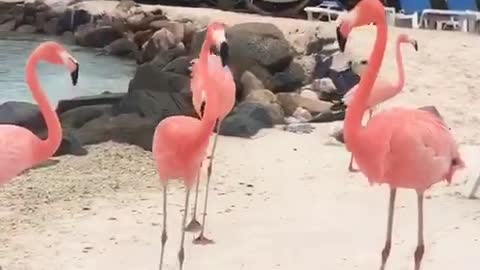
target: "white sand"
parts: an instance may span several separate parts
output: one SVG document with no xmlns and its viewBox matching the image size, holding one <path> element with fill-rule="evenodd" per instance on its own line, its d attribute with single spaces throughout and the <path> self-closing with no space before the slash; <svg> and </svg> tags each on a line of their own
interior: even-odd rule
<svg viewBox="0 0 480 270">
<path fill-rule="evenodd" d="M 207 230 L 218 243 L 210 246 L 191 246 L 191 234 L 187 237 L 185 269 L 259 270 L 272 269 L 324 269 L 329 270 L 378 269 L 385 234 L 388 187 L 369 186 L 363 175 L 347 173 L 349 155 L 342 146 L 329 143 L 329 125 L 317 125 L 314 134 L 301 135 L 271 129 L 267 135 L 254 140 L 220 137 Z M 116 269 L 120 270 L 157 269 L 161 228 L 161 193 L 150 154 L 134 147 L 108 143 L 89 148 L 90 154 L 85 157 L 62 157 L 57 165 L 30 171 L 0 190 L 0 265 L 5 270 L 40 269 Z M 402 30 L 418 39 L 420 52 L 404 46 L 407 82 L 406 88 L 398 98 L 382 107 L 394 104 L 412 107 L 435 104 L 462 146 L 480 143 L 478 93 L 480 61 L 479 37 L 462 33 L 422 31 L 392 29 L 391 39 Z M 464 199 L 460 194 L 466 170 L 457 175 L 453 185 L 437 184 L 429 193 L 425 211 L 426 231 L 426 253 L 424 259 L 424 270 L 478 269 L 480 249 L 480 201 Z M 414 192 L 401 190 L 398 195 L 394 229 L 394 241 L 388 270 L 413 269 L 413 253 L 416 243 L 416 201 Z M 178 248 L 180 215 L 184 192 L 176 184 L 170 197 L 167 254 L 167 269 L 178 269 L 176 254 Z M 356 57 L 366 56 L 370 48 L 373 31 L 363 28 L 353 34 L 348 46 Z M 393 40 L 390 45 L 382 75 L 394 78 Z M 321 24 L 324 31 L 333 37 L 333 25 Z M 312 24 L 297 20 L 296 27 Z"/>
</svg>

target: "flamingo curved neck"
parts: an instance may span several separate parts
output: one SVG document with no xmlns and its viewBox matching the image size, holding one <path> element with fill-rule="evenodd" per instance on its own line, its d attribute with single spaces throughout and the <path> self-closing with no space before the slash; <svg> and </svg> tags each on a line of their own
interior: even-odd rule
<svg viewBox="0 0 480 270">
<path fill-rule="evenodd" d="M 35 157 L 39 161 L 43 161 L 47 157 L 53 155 L 60 145 L 62 138 L 62 131 L 60 122 L 56 113 L 50 105 L 40 86 L 38 79 L 36 68 L 39 61 L 41 60 L 37 53 L 34 53 L 29 59 L 26 66 L 26 81 L 34 99 L 37 103 L 45 121 L 48 133 L 46 140 L 41 140 L 41 143 L 36 150 Z"/>
<path fill-rule="evenodd" d="M 368 62 L 369 63 L 358 85 L 358 88 L 353 97 L 347 109 L 344 124 L 344 131 L 345 139 L 348 149 L 350 149 L 354 152 L 352 149 L 358 146 L 365 145 L 365 142 L 360 138 L 362 133 L 362 120 L 364 113 L 367 108 L 367 102 L 380 69 L 385 51 L 387 38 L 387 27 L 384 20 L 379 20 L 375 23 L 376 29 L 376 40 Z"/>
<path fill-rule="evenodd" d="M 401 91 L 404 86 L 405 80 L 405 76 L 403 63 L 403 59 L 401 49 L 402 40 L 397 40 L 396 49 L 396 60 L 398 76 L 397 80 L 394 86 L 395 88 L 395 93 L 397 93 Z"/>
<path fill-rule="evenodd" d="M 210 54 L 210 48 L 212 44 L 212 42 L 210 38 L 209 39 L 209 34 L 207 30 L 205 41 L 203 42 L 199 56 L 199 63 L 201 66 L 201 68 L 206 68 L 208 62 L 208 58 Z"/>
</svg>

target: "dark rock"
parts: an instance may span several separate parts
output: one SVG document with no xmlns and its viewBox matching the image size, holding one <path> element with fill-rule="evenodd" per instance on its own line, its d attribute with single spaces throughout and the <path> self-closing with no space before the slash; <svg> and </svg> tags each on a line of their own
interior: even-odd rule
<svg viewBox="0 0 480 270">
<path fill-rule="evenodd" d="M 122 37 L 122 34 L 115 29 L 111 26 L 103 26 L 99 27 L 89 26 L 78 30 L 75 34 L 75 39 L 78 44 L 79 45 L 87 47 L 104 47 L 116 40 Z"/>
<path fill-rule="evenodd" d="M 266 68 L 272 73 L 283 71 L 289 65 L 293 58 L 293 53 L 289 44 L 280 30 L 272 24 L 266 23 L 247 23 L 237 24 L 228 28 L 226 33 L 230 48 L 232 63 L 239 68 L 241 73 L 252 65 L 259 65 Z"/>
<path fill-rule="evenodd" d="M 0 24 L 2 24 L 8 21 L 14 20 L 14 16 L 12 14 L 8 14 L 8 13 L 6 14 L 0 14 Z"/>
<path fill-rule="evenodd" d="M 190 57 L 185 56 L 181 56 L 181 57 L 176 58 L 165 66 L 162 70 L 163 71 L 167 72 L 171 72 L 184 75 L 189 77 L 191 73 L 189 69 L 191 65 L 190 62 L 191 61 Z"/>
<path fill-rule="evenodd" d="M 82 156 L 87 154 L 88 153 L 86 149 L 85 149 L 79 139 L 74 132 L 64 130 L 61 144 L 55 153 L 54 156 L 58 156 L 65 155 L 69 154 L 77 156 Z"/>
<path fill-rule="evenodd" d="M 35 23 L 36 31 L 41 32 L 43 32 L 43 28 L 47 21 L 47 16 L 46 12 L 37 12 L 35 15 Z"/>
<path fill-rule="evenodd" d="M 268 111 L 271 117 L 274 124 L 284 124 L 284 111 L 282 107 L 278 103 L 277 98 L 275 94 L 269 90 L 265 89 L 258 89 L 253 91 L 243 100 L 246 102 L 252 103 L 256 102 L 262 104 Z"/>
<path fill-rule="evenodd" d="M 64 129 L 63 130 L 62 139 L 61 143 L 59 147 L 56 151 L 53 156 L 58 156 L 65 155 L 69 154 L 78 156 L 82 156 L 87 154 L 87 150 L 83 148 L 83 146 L 74 132 Z M 38 134 L 39 138 L 44 139 L 48 138 L 47 137 L 48 132 L 46 130 L 42 131 Z"/>
<path fill-rule="evenodd" d="M 103 115 L 107 114 L 112 115 L 112 105 L 108 104 L 98 104 L 96 105 L 88 105 L 84 106 L 76 107 L 65 112 L 60 115 L 60 119 L 63 127 L 68 129 L 75 128 L 80 128 L 86 123 L 90 121 Z"/>
<path fill-rule="evenodd" d="M 95 144 L 108 141 L 110 140 L 121 143 L 127 143 L 139 146 L 146 150 L 151 151 L 153 134 L 158 122 L 152 119 L 142 117 L 137 114 L 120 114 L 122 115 L 114 116 L 105 115 L 88 122 L 75 132 L 82 144 Z"/>
<path fill-rule="evenodd" d="M 43 32 L 49 35 L 56 35 L 59 33 L 58 29 L 59 19 L 57 18 L 52 18 L 46 22 L 43 26 Z"/>
<path fill-rule="evenodd" d="M 0 124 L 10 124 L 23 127 L 35 134 L 41 139 L 46 139 L 48 134 L 43 116 L 39 110 L 37 105 L 25 102 L 7 102 L 0 105 Z M 61 144 L 59 148 L 53 156 L 57 156 L 66 154 L 81 155 L 86 154 L 86 152 L 73 133 L 63 130 L 63 136 Z"/>
<path fill-rule="evenodd" d="M 46 125 L 43 117 L 37 105 L 26 102 L 9 101 L 4 103 L 0 105 L 0 124 L 10 124 L 20 126 L 26 128 L 35 133 L 40 131 L 46 129 Z"/>
<path fill-rule="evenodd" d="M 67 9 L 62 15 L 59 19 L 58 29 L 61 34 L 65 31 L 71 31 L 73 32 L 77 30 L 78 26 L 88 24 L 91 20 L 91 16 L 87 11 L 83 10 L 77 10 L 73 11 L 72 9 Z M 72 17 L 72 13 L 74 13 L 73 16 L 73 20 Z"/>
<path fill-rule="evenodd" d="M 130 29 L 134 32 L 149 30 L 151 22 L 158 20 L 162 20 L 166 19 L 165 15 L 161 14 L 147 16 L 143 16 L 143 14 L 137 14 L 127 19 L 127 23 L 128 23 Z"/>
<path fill-rule="evenodd" d="M 72 99 L 66 100 L 60 100 L 57 107 L 56 112 L 60 115 L 67 111 L 71 110 L 77 107 L 80 107 L 92 105 L 108 104 L 112 105 L 120 102 L 125 95 L 125 93 L 104 93 L 104 94 L 88 96 L 78 97 Z"/>
<path fill-rule="evenodd" d="M 222 122 L 220 129 L 220 134 L 228 136 L 244 137 L 248 138 L 256 134 L 260 129 L 265 128 L 269 128 L 273 127 L 273 122 L 268 110 L 263 104 L 257 103 L 244 102 L 235 108 Z"/>
<path fill-rule="evenodd" d="M 243 23 L 227 28 L 226 33 L 230 51 L 230 66 L 236 80 L 239 80 L 244 71 L 248 70 L 253 73 L 256 77 L 262 81 L 266 88 L 271 89 L 272 74 L 285 70 L 290 64 L 293 58 L 293 52 L 289 43 L 278 28 L 272 24 L 266 23 Z M 190 52 L 193 57 L 197 57 L 200 51 L 206 32 L 206 30 L 196 32 L 193 36 L 190 48 Z"/>
<path fill-rule="evenodd" d="M 137 56 L 139 51 L 137 45 L 132 41 L 127 38 L 121 38 L 114 41 L 108 45 L 104 47 L 104 49 L 107 53 L 111 55 L 122 56 L 129 56 L 127 55 Z"/>
<path fill-rule="evenodd" d="M 135 113 L 143 117 L 147 117 L 155 120 L 158 122 L 167 117 L 174 115 L 187 115 L 194 116 L 195 114 L 191 100 L 191 95 L 184 93 L 179 93 L 163 92 L 151 90 L 136 90 L 128 93 L 125 97 L 114 109 L 115 114 Z"/>
<path fill-rule="evenodd" d="M 244 99 L 252 92 L 259 89 L 265 89 L 265 87 L 262 82 L 262 81 L 257 78 L 253 73 L 247 70 L 241 75 L 240 79 L 240 83 L 242 87 L 242 100 Z"/>
<path fill-rule="evenodd" d="M 166 20 L 157 20 L 159 21 L 154 21 L 150 23 L 149 28 L 151 28 L 155 30 L 165 29 L 172 33 L 174 37 L 174 39 L 176 43 L 181 42 L 184 40 L 185 34 L 185 29 L 184 24 L 178 22 Z"/>
<path fill-rule="evenodd" d="M 142 48 L 145 43 L 151 38 L 154 32 L 150 29 L 142 31 L 140 31 L 136 32 L 133 37 L 133 41 L 134 41 L 138 48 Z"/>
<path fill-rule="evenodd" d="M 147 43 L 143 49 L 143 51 L 141 59 L 142 63 L 150 61 L 156 57 L 160 53 L 168 51 L 176 47 L 177 43 L 175 42 L 175 38 L 173 34 L 169 30 L 165 29 L 162 29 L 155 32 Z"/>
<path fill-rule="evenodd" d="M 16 29 L 17 32 L 22 33 L 34 33 L 36 32 L 36 28 L 34 26 L 25 24 L 20 26 Z"/>
<path fill-rule="evenodd" d="M 129 82 L 129 92 L 133 91 L 146 89 L 155 91 L 166 92 L 172 92 L 189 91 L 190 87 L 190 77 L 176 73 L 164 71 L 163 68 L 169 63 L 168 58 L 175 59 L 174 54 L 169 57 L 157 57 L 154 61 L 146 63 L 138 67 L 133 79 Z"/>
<path fill-rule="evenodd" d="M 272 87 L 271 89 L 275 92 L 290 92 L 294 91 L 299 88 L 302 87 L 303 83 L 306 78 L 305 72 L 302 67 L 302 66 L 295 62 L 292 62 L 287 70 L 280 72 L 274 73 L 272 80 Z"/>
<path fill-rule="evenodd" d="M 75 42 L 75 38 L 73 33 L 69 31 L 65 31 L 65 33 L 64 31 L 61 37 L 62 42 L 69 44 L 74 44 Z"/>
<path fill-rule="evenodd" d="M 15 20 L 9 20 L 11 21 L 7 21 L 1 24 L 0 25 L 0 32 L 7 31 L 13 31 L 15 28 L 15 24 L 16 24 Z"/>
</svg>

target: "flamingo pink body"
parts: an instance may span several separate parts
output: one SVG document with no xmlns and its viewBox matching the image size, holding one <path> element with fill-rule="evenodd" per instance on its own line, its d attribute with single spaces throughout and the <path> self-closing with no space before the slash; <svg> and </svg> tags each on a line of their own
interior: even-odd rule
<svg viewBox="0 0 480 270">
<path fill-rule="evenodd" d="M 401 43 L 411 43 L 417 49 L 416 41 L 410 38 L 404 34 L 400 34 L 397 39 L 396 46 L 396 52 L 397 76 L 397 81 L 393 82 L 383 80 L 377 78 L 372 89 L 367 101 L 367 106 L 370 110 L 377 105 L 393 97 L 399 93 L 403 89 L 405 82 L 405 75 L 401 51 Z M 342 100 L 346 104 L 348 105 L 355 94 L 358 88 L 358 84 L 346 93 Z"/>
<path fill-rule="evenodd" d="M 337 30 L 343 37 L 347 37 L 352 28 L 373 23 L 377 30 L 375 43 L 366 70 L 362 75 L 359 85 L 347 109 L 344 124 L 344 130 L 345 142 L 358 164 L 359 169 L 368 179 L 370 183 L 387 183 L 390 187 L 390 195 L 387 224 L 387 235 L 384 247 L 381 254 L 382 262 L 380 269 L 384 270 L 392 245 L 392 231 L 397 188 L 415 189 L 417 194 L 418 216 L 417 246 L 414 255 L 414 270 L 420 270 L 421 264 L 425 249 L 423 213 L 424 191 L 434 184 L 444 180 L 450 182 L 456 170 L 464 166 L 455 141 L 445 124 L 439 117 L 429 111 L 418 109 L 395 108 L 379 112 L 369 120 L 366 126 L 362 126 L 363 115 L 368 106 L 368 102 L 384 56 L 388 31 L 385 16 L 384 5 L 378 0 L 361 0 L 343 19 Z M 345 45 L 346 39 L 340 42 Z"/>
<path fill-rule="evenodd" d="M 369 118 L 371 118 L 373 108 L 377 105 L 393 97 L 399 93 L 403 89 L 405 82 L 405 74 L 404 70 L 402 57 L 401 52 L 401 43 L 410 43 L 414 46 L 415 50 L 418 50 L 418 46 L 417 41 L 404 34 L 400 34 L 397 39 L 396 46 L 396 54 L 397 72 L 398 74 L 397 81 L 393 83 L 388 81 L 382 80 L 378 78 L 375 81 L 372 89 L 367 101 L 367 107 L 369 111 Z M 358 84 L 345 94 L 342 100 L 346 105 L 350 104 L 350 103 L 358 88 Z M 349 171 L 354 172 L 358 171 L 353 168 L 353 156 L 351 156 L 349 167 Z"/>
<path fill-rule="evenodd" d="M 232 78 L 225 73 L 229 72 L 228 67 L 223 67 L 220 61 L 212 61 L 208 63 L 208 71 L 205 75 L 205 79 L 212 83 L 209 87 L 204 89 L 206 102 L 204 115 L 200 120 L 194 117 L 182 116 L 172 116 L 165 119 L 159 123 L 154 133 L 152 149 L 157 171 L 164 188 L 164 203 L 162 243 L 159 269 L 162 269 L 164 254 L 164 250 L 167 239 L 166 224 L 167 185 L 168 181 L 176 179 L 183 180 L 186 187 L 186 195 L 181 232 L 182 232 L 180 248 L 178 255 L 180 266 L 183 270 L 184 254 L 185 226 L 188 209 L 190 189 L 195 182 L 199 173 L 202 162 L 205 158 L 210 136 L 211 136 L 218 117 L 216 113 L 219 102 L 217 92 L 222 90 L 223 81 L 227 78 Z"/>
<path fill-rule="evenodd" d="M 62 139 L 62 129 L 57 115 L 50 105 L 39 84 L 36 71 L 37 63 L 43 60 L 55 64 L 64 64 L 73 72 L 77 68 L 76 61 L 58 44 L 54 42 L 45 42 L 38 46 L 27 61 L 26 70 L 26 80 L 45 120 L 48 131 L 48 136 L 46 140 L 41 140 L 29 130 L 15 125 L 0 125 L 0 166 L 0 185 L 5 184 L 23 171 L 32 167 L 46 160 L 52 156 L 58 148 Z"/>
<path fill-rule="evenodd" d="M 366 175 L 370 182 L 377 183 L 387 183 L 395 187 L 410 188 L 420 190 L 424 190 L 433 184 L 446 179 L 450 181 L 456 169 L 463 166 L 455 140 L 441 119 L 430 112 L 424 110 L 397 108 L 386 110 L 378 113 L 363 127 L 361 122 L 364 111 L 368 108 L 370 95 L 382 61 L 386 44 L 387 34 L 387 28 L 384 21 L 379 21 L 377 25 L 377 38 L 367 69 L 363 75 L 356 91 L 347 110 L 344 125 L 344 131 L 346 146 L 352 153 L 358 164 L 359 170 Z M 379 0 L 362 0 L 366 2 L 375 2 Z M 360 21 L 363 14 L 358 13 Z"/>
</svg>

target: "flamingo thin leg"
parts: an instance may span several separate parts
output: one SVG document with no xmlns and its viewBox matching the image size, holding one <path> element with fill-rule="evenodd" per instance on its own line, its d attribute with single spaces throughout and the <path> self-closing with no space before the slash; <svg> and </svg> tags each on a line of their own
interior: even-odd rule
<svg viewBox="0 0 480 270">
<path fill-rule="evenodd" d="M 205 229 L 207 210 L 208 199 L 209 191 L 209 185 L 212 173 L 212 165 L 214 158 L 214 156 L 218 139 L 219 130 L 220 128 L 221 122 L 217 123 L 216 133 L 214 139 L 213 145 L 208 167 L 207 172 L 207 180 L 205 194 L 204 208 L 202 220 L 202 226 L 200 234 L 194 241 L 195 244 L 204 244 L 202 245 L 210 244 L 214 243 L 214 241 L 205 237 L 205 232 L 204 234 Z"/>
<path fill-rule="evenodd" d="M 185 257 L 184 249 L 185 231 L 186 221 L 189 203 L 190 192 L 190 188 L 187 188 L 186 191 L 185 203 L 184 212 L 181 229 L 181 237 L 180 248 L 178 253 L 178 257 L 180 268 L 180 270 L 182 270 Z"/>
<path fill-rule="evenodd" d="M 385 246 L 384 247 L 381 254 L 382 256 L 381 270 L 385 269 L 385 266 L 390 253 L 391 248 L 392 232 L 393 222 L 394 212 L 394 208 L 396 196 L 396 188 L 391 187 L 390 191 L 390 195 L 388 212 L 387 229 Z"/>
<path fill-rule="evenodd" d="M 353 166 L 353 154 L 351 154 L 350 162 L 349 165 L 348 170 L 351 172 L 358 172 L 358 169 L 354 169 Z"/>
<path fill-rule="evenodd" d="M 161 239 L 161 252 L 160 257 L 159 270 L 162 270 L 164 254 L 165 246 L 166 243 L 168 238 L 167 235 L 166 225 L 167 221 L 167 210 L 166 212 L 167 206 L 167 184 L 165 184 L 163 188 L 163 229 Z"/>
<path fill-rule="evenodd" d="M 415 270 L 420 270 L 420 268 L 423 256 L 425 249 L 424 245 L 423 228 L 423 202 L 424 196 L 423 192 L 417 192 L 418 208 L 418 240 L 417 245 L 414 256 L 415 260 Z"/>
<path fill-rule="evenodd" d="M 193 210 L 192 214 L 192 218 L 188 225 L 186 226 L 185 231 L 190 232 L 196 232 L 200 231 L 202 227 L 201 225 L 196 218 L 196 214 L 198 202 L 199 185 L 200 179 L 200 173 L 199 171 L 197 178 L 197 180 L 195 192 L 195 201 Z"/>
</svg>

